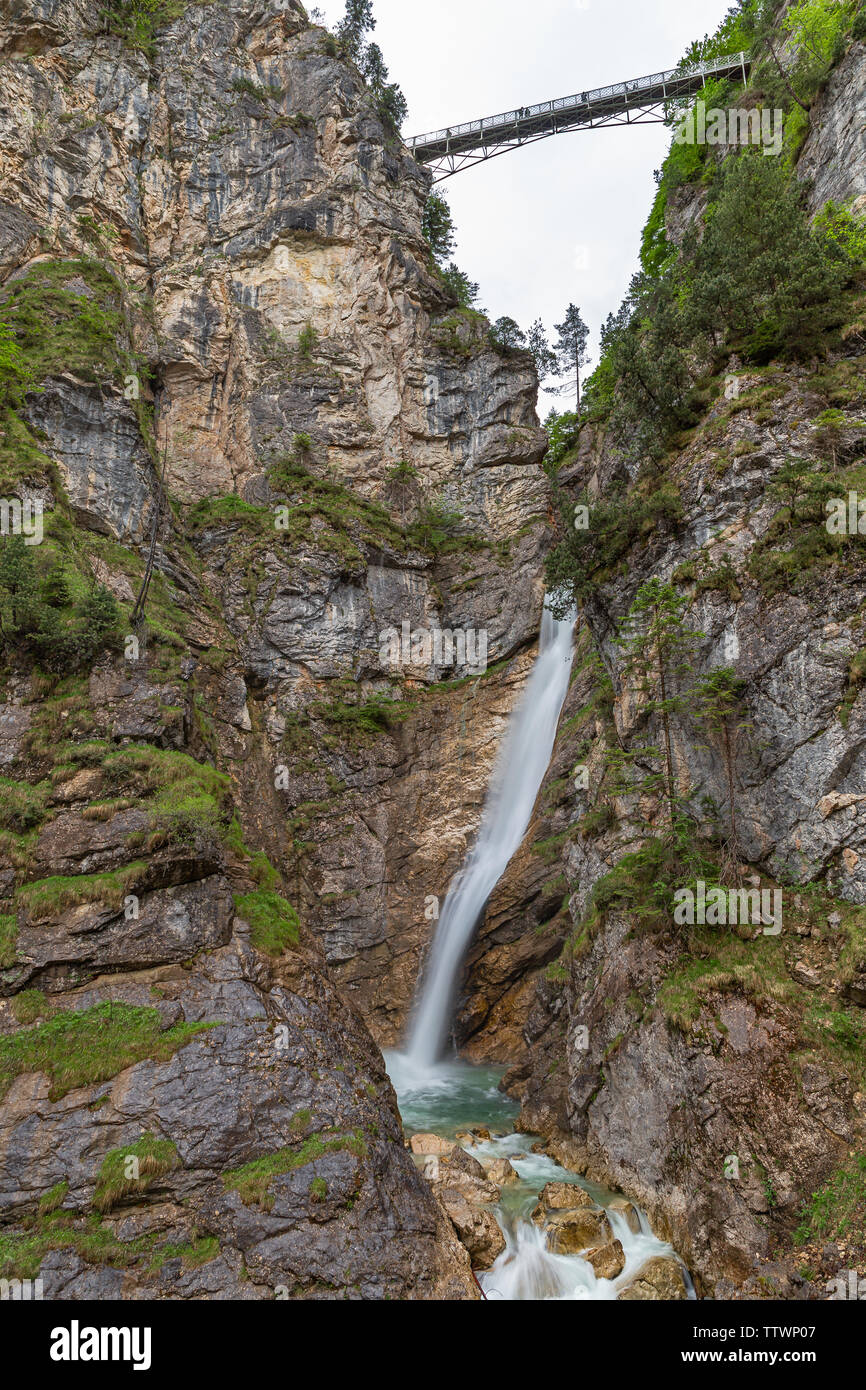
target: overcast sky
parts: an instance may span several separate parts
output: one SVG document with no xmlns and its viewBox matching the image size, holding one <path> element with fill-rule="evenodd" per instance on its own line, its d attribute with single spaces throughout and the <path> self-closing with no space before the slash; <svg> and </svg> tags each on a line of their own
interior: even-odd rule
<svg viewBox="0 0 866 1390">
<path fill-rule="evenodd" d="M 551 333 L 570 301 L 577 303 L 590 327 L 594 364 L 601 323 L 619 306 L 636 265 L 641 233 L 654 197 L 653 171 L 661 165 L 672 137 L 662 124 L 566 133 L 462 171 L 438 186 L 450 203 L 458 230 L 457 262 L 481 287 L 480 304 L 493 319 L 508 314 L 524 328 L 540 316 Z M 394 80 L 400 83 L 410 107 L 403 135 L 419 134 L 505 110 L 674 67 L 690 43 L 715 29 L 733 0 L 481 0 L 374 0 L 375 34 Z M 344 0 L 317 0 L 328 26 L 334 27 L 344 11 Z M 554 400 L 546 395 L 538 402 L 542 415 Z"/>
</svg>

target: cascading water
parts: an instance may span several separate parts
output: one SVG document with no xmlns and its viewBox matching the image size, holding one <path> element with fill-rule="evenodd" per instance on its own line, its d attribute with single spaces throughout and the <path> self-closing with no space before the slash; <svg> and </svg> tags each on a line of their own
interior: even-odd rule
<svg viewBox="0 0 866 1390">
<path fill-rule="evenodd" d="M 489 897 L 526 833 L 540 786 L 550 761 L 560 714 L 567 693 L 573 654 L 573 617 L 558 621 L 544 608 L 538 655 L 517 711 L 513 717 L 495 767 L 482 816 L 478 839 L 456 878 L 445 901 L 411 1023 L 408 1044 L 402 1061 L 416 1074 L 431 1070 L 439 1057 L 447 1034 L 460 968 L 477 922 Z"/>
<path fill-rule="evenodd" d="M 525 835 L 552 750 L 571 671 L 573 618 L 557 622 L 545 609 L 537 660 L 496 762 L 477 841 L 450 888 L 436 932 L 427 969 L 418 992 L 406 1051 L 385 1054 L 406 1128 L 454 1137 L 469 1124 L 511 1128 L 518 1105 L 498 1090 L 499 1072 L 458 1061 L 438 1061 L 448 1031 L 461 965 L 484 906 Z M 611 1231 L 622 1247 L 624 1268 L 614 1280 L 597 1276 L 591 1262 L 579 1255 L 561 1255 L 548 1249 L 547 1233 L 530 1218 L 540 1191 L 547 1182 L 579 1183 L 604 1207 L 613 1196 L 572 1175 L 546 1155 L 526 1151 L 532 1137 L 502 1130 L 496 1138 L 464 1145 L 480 1161 L 508 1158 L 518 1179 L 502 1189 L 496 1216 L 505 1237 L 505 1249 L 479 1279 L 486 1300 L 616 1299 L 649 1258 L 675 1255 L 670 1246 L 656 1239 L 642 1213 L 637 1233 L 617 1210 L 607 1210 Z"/>
</svg>

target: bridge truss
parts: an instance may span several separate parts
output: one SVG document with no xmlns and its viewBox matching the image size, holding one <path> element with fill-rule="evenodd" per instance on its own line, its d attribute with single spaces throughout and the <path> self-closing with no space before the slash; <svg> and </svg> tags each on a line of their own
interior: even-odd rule
<svg viewBox="0 0 866 1390">
<path fill-rule="evenodd" d="M 746 82 L 750 68 L 750 55 L 742 52 L 686 68 L 679 68 L 476 120 L 409 139 L 407 143 L 418 162 L 432 169 L 435 184 L 464 169 L 540 140 L 572 130 L 659 122 L 665 119 L 669 102 L 699 94 L 710 77 L 740 77 Z"/>
</svg>

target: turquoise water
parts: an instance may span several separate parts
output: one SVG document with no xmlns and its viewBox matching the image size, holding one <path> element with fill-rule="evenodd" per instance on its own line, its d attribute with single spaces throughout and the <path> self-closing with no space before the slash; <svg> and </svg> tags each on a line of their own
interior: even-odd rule
<svg viewBox="0 0 866 1390">
<path fill-rule="evenodd" d="M 458 1131 L 481 1126 L 501 1134 L 512 1131 L 520 1108 L 519 1103 L 498 1089 L 506 1068 L 487 1066 L 474 1066 L 462 1061 L 443 1062 L 422 1072 L 414 1070 L 403 1053 L 385 1052 L 386 1065 L 396 1092 L 406 1134 L 430 1131 L 452 1140 Z"/>
<path fill-rule="evenodd" d="M 384 1055 L 407 1135 L 426 1131 L 454 1140 L 458 1131 L 485 1128 L 491 1139 L 461 1140 L 462 1146 L 486 1168 L 494 1159 L 508 1158 L 519 1179 L 503 1184 L 495 1212 L 507 1245 L 490 1269 L 477 1272 L 486 1300 L 612 1300 L 634 1278 L 644 1262 L 656 1255 L 673 1256 L 672 1246 L 655 1238 L 644 1215 L 639 1213 L 641 1231 L 632 1232 L 624 1215 L 608 1206 L 616 1194 L 565 1169 L 546 1153 L 531 1151 L 537 1136 L 515 1130 L 520 1105 L 498 1089 L 505 1069 L 453 1060 L 421 1071 L 403 1053 L 389 1052 Z M 591 1263 L 577 1255 L 556 1255 L 547 1249 L 546 1232 L 530 1220 L 541 1190 L 550 1182 L 570 1183 L 585 1189 L 599 1206 L 606 1207 L 614 1236 L 621 1242 L 626 1264 L 620 1276 L 613 1280 L 597 1277 Z"/>
</svg>

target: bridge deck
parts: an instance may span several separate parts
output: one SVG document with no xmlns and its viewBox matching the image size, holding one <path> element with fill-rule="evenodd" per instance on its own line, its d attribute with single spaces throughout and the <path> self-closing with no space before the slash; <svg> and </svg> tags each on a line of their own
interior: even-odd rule
<svg viewBox="0 0 866 1390">
<path fill-rule="evenodd" d="M 609 123 L 618 116 L 639 116 L 642 111 L 699 92 L 710 77 L 746 77 L 750 66 L 749 54 L 738 53 L 685 69 L 678 68 L 465 123 L 409 139 L 407 143 L 420 163 L 427 164 L 495 147 L 512 146 L 578 127 Z"/>
</svg>

